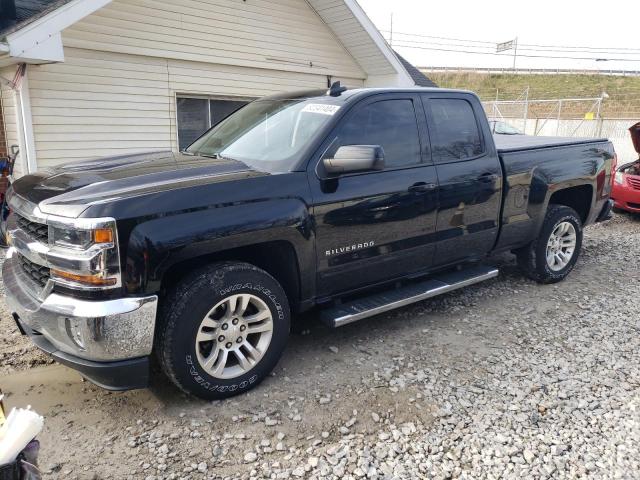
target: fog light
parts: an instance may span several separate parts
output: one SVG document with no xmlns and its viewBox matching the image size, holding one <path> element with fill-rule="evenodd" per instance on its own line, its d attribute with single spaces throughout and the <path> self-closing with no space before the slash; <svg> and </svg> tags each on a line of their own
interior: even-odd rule
<svg viewBox="0 0 640 480">
<path fill-rule="evenodd" d="M 75 345 L 82 351 L 86 350 L 85 341 L 83 332 L 82 327 L 82 320 L 78 319 L 70 318 L 65 318 L 65 324 L 66 332 L 68 336 Z"/>
</svg>

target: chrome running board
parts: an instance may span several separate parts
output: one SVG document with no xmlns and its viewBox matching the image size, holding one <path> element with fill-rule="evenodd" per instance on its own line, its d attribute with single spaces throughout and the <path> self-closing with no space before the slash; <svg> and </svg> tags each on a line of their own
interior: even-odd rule
<svg viewBox="0 0 640 480">
<path fill-rule="evenodd" d="M 473 266 L 465 269 L 436 275 L 426 280 L 408 285 L 400 288 L 371 295 L 326 309 L 321 312 L 321 318 L 328 326 L 335 328 L 414 303 L 437 296 L 442 294 L 496 277 L 500 271 L 494 268 L 485 266 Z"/>
</svg>

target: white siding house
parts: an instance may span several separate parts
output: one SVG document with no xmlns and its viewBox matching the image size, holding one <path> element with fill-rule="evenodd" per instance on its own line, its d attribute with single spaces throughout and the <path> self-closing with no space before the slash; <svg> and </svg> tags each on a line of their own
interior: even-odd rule
<svg viewBox="0 0 640 480">
<path fill-rule="evenodd" d="M 18 175 L 73 160 L 144 151 L 182 148 L 217 120 L 252 98 L 287 90 L 323 88 L 337 79 L 349 87 L 376 86 L 408 86 L 416 84 L 415 76 L 384 41 L 355 0 L 40 0 L 41 11 L 33 11 L 34 0 L 29 0 L 30 12 L 20 15 L 21 0 L 15 0 L 16 10 L 13 21 L 0 20 L 0 84 L 6 145 L 19 144 L 21 154 L 14 173 Z"/>
</svg>

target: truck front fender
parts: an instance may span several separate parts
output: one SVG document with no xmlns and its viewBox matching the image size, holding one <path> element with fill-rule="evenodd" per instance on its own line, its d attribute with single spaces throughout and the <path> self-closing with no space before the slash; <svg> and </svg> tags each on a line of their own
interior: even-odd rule
<svg viewBox="0 0 640 480">
<path fill-rule="evenodd" d="M 299 283 L 304 290 L 300 292 L 301 298 L 307 298 L 308 292 L 312 292 L 315 284 L 315 240 L 311 217 L 307 205 L 298 198 L 285 198 L 219 206 L 150 219 L 135 226 L 131 232 L 127 247 L 124 284 L 129 293 L 158 293 L 166 273 L 178 264 L 200 258 L 206 264 L 212 256 L 239 248 L 272 242 L 287 242 L 293 247 L 297 259 L 300 278 Z"/>
</svg>

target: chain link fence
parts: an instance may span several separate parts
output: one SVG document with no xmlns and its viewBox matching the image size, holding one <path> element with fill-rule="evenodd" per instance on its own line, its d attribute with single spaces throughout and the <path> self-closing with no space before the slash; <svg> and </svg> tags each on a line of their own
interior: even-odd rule
<svg viewBox="0 0 640 480">
<path fill-rule="evenodd" d="M 527 89 L 514 99 L 508 100 L 500 99 L 499 91 L 494 99 L 483 99 L 483 105 L 489 119 L 498 122 L 503 122 L 529 135 L 594 138 L 609 138 L 615 147 L 621 162 L 635 160 L 638 156 L 633 147 L 628 130 L 630 126 L 640 121 L 640 117 L 623 115 L 618 118 L 604 118 L 604 107 L 609 96 L 585 98 L 539 99 L 529 99 Z"/>
</svg>

